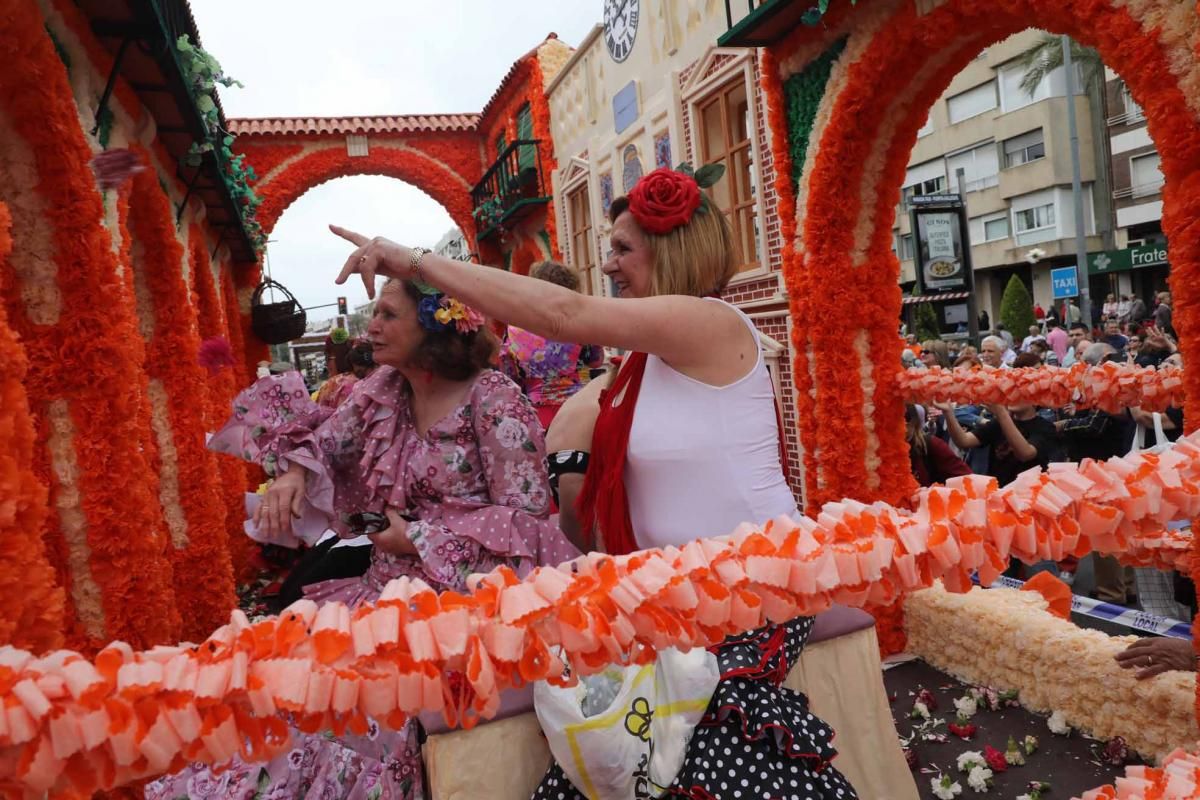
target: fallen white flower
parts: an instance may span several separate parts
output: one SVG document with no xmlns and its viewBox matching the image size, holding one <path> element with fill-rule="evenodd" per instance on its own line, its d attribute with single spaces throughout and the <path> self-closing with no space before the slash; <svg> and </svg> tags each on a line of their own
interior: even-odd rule
<svg viewBox="0 0 1200 800">
<path fill-rule="evenodd" d="M 959 755 L 956 763 L 957 767 L 960 772 L 969 772 L 973 767 L 986 764 L 986 761 L 980 751 L 967 751 Z"/>
<path fill-rule="evenodd" d="M 968 784 L 974 791 L 986 793 L 989 789 L 993 773 L 991 769 L 981 766 L 974 766 L 968 775 Z"/>
<path fill-rule="evenodd" d="M 1054 711 L 1048 719 L 1047 724 L 1051 732 L 1057 735 L 1069 735 L 1072 729 L 1070 725 L 1066 722 L 1065 715 L 1060 711 Z"/>
<path fill-rule="evenodd" d="M 931 779 L 931 786 L 934 796 L 942 800 L 952 800 L 963 791 L 961 785 L 957 782 L 953 782 L 949 776 L 942 775 Z"/>
<path fill-rule="evenodd" d="M 972 695 L 967 695 L 954 700 L 954 705 L 959 719 L 964 721 L 968 720 L 975 715 L 978 709 L 978 705 L 976 700 Z"/>
</svg>

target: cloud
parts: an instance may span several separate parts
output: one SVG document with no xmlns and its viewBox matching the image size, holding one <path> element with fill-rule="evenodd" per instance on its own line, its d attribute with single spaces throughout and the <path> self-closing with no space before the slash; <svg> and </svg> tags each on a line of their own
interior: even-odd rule
<svg viewBox="0 0 1200 800">
<path fill-rule="evenodd" d="M 576 45 L 600 19 L 600 0 L 522 0 L 516 3 L 498 3 L 493 0 L 438 0 L 434 2 L 370 0 L 249 0 L 190 0 L 203 45 L 244 88 L 220 89 L 220 98 L 227 117 L 337 116 L 474 112 L 482 109 L 514 62 L 554 30 L 566 44 Z M 352 248 L 327 231 L 331 221 L 369 235 L 381 235 L 409 245 L 433 246 L 454 224 L 443 208 L 417 188 L 388 177 L 358 176 L 332 181 L 310 190 L 285 211 L 273 230 L 267 252 L 272 275 L 290 289 L 305 307 L 335 303 L 338 296 L 346 296 L 352 306 L 367 302 L 361 282 L 336 287 L 332 282 Z M 333 308 L 310 311 L 310 319 L 333 317 Z"/>
</svg>

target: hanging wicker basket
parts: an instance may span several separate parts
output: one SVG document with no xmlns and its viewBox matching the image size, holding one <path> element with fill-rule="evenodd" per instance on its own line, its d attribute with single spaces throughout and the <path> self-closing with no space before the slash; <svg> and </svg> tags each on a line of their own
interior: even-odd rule
<svg viewBox="0 0 1200 800">
<path fill-rule="evenodd" d="M 300 338 L 305 334 L 307 321 L 305 310 L 285 286 L 268 277 L 256 287 L 251 302 L 251 319 L 253 332 L 267 344 L 281 344 Z M 267 288 L 277 290 L 287 297 L 287 301 L 262 303 L 262 295 Z"/>
</svg>

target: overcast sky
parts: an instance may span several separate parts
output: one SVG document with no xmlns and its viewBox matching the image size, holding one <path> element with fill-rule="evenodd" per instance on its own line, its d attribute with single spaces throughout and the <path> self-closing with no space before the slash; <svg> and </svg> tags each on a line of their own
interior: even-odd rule
<svg viewBox="0 0 1200 800">
<path fill-rule="evenodd" d="M 246 86 L 219 90 L 227 117 L 331 116 L 479 112 L 515 61 L 553 31 L 567 44 L 575 47 L 602 16 L 602 0 L 522 0 L 504 4 L 491 0 L 234 0 L 190 0 L 204 48 L 220 61 L 225 72 Z M 421 191 L 397 180 L 376 175 L 337 179 L 307 192 L 285 212 L 271 234 L 268 256 L 273 276 L 291 289 L 305 307 L 334 302 L 337 295 L 347 295 L 352 306 L 367 301 L 362 285 L 336 288 L 331 281 L 349 253 L 349 247 L 327 231 L 326 223 L 335 222 L 370 235 L 382 235 L 413 245 L 431 246 L 454 226 L 447 212 Z M 331 316 L 335 308 L 310 311 L 310 320 Z"/>
</svg>

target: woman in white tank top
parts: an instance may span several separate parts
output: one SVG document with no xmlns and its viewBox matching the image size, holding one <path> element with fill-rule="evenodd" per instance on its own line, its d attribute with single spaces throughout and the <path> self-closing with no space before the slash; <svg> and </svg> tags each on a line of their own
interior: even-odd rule
<svg viewBox="0 0 1200 800">
<path fill-rule="evenodd" d="M 715 297 L 736 272 L 734 241 L 725 217 L 700 191 L 720 178 L 721 168 L 705 167 L 695 174 L 661 168 L 643 177 L 626 198 L 615 200 L 610 211 L 612 254 L 602 268 L 620 290 L 621 299 L 583 295 L 498 269 L 484 269 L 333 227 L 334 231 L 357 245 L 338 281 L 358 272 L 373 297 L 375 274 L 422 280 L 494 317 L 554 340 L 597 343 L 631 352 L 601 399 L 588 472 L 579 507 L 585 529 L 597 526 L 607 552 L 620 553 L 730 533 L 740 522 L 760 522 L 797 511 L 780 465 L 775 401 L 754 326 L 744 314 Z M 832 729 L 808 712 L 807 697 L 780 686 L 811 630 L 812 618 L 801 617 L 783 626 L 770 626 L 729 639 L 715 649 L 722 677 L 703 720 L 693 732 L 682 768 L 664 796 L 694 798 L 784 797 L 823 800 L 856 797 L 853 788 L 830 763 L 835 754 Z M 583 798 L 555 763 L 534 795 L 535 799 Z"/>
</svg>

